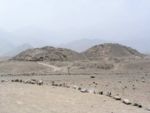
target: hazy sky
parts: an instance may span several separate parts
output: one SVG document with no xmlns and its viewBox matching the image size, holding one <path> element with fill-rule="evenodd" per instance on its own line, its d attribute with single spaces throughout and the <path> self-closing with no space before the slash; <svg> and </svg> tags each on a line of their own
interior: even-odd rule
<svg viewBox="0 0 150 113">
<path fill-rule="evenodd" d="M 52 41 L 56 39 L 65 40 L 63 41 L 72 40 L 83 38 L 98 38 L 104 40 L 117 40 L 144 39 L 150 39 L 150 0 L 0 0 L 0 28 L 2 31 L 11 32 L 14 36 L 15 41 L 31 41 L 31 43 L 34 43 L 34 40 L 37 39 L 40 41 Z"/>
</svg>

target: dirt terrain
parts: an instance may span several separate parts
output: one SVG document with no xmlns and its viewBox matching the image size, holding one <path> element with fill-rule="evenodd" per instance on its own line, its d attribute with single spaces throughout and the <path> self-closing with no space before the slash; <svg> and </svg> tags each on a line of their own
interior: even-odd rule
<svg viewBox="0 0 150 113">
<path fill-rule="evenodd" d="M 124 113 L 128 112 L 135 113 L 145 113 L 149 112 L 150 104 L 150 73 L 149 69 L 150 65 L 150 60 L 138 59 L 140 60 L 126 62 L 128 61 L 124 60 L 124 62 L 113 64 L 115 66 L 111 69 L 107 69 L 98 67 L 96 70 L 97 65 L 102 64 L 102 62 L 91 61 L 87 63 L 86 61 L 79 62 L 36 62 L 4 61 L 0 63 L 0 70 L 1 74 L 0 81 L 0 102 L 1 100 L 0 108 L 1 112 L 8 113 L 14 112 L 17 113 L 31 113 L 35 112 L 40 113 L 47 113 L 51 112 L 54 113 L 58 113 L 62 112 L 67 113 L 73 112 L 74 113 L 95 113 L 99 112 L 108 113 Z M 126 105 L 119 101 L 115 100 L 111 98 L 117 95 L 123 99 L 129 99 L 133 103 L 139 103 L 144 108 L 139 108 L 132 105 Z M 17 83 L 11 81 L 16 79 L 19 79 L 24 81 L 34 79 L 43 81 L 43 85 L 41 86 L 31 84 Z M 72 90 L 74 89 L 70 87 L 75 87 L 75 86 L 88 89 L 94 90 L 98 92 L 102 90 L 103 95 L 83 93 L 77 90 Z M 57 84 L 65 84 L 71 88 L 52 86 L 53 81 Z M 108 92 L 111 92 L 112 97 L 108 97 L 106 96 Z M 68 67 L 70 67 L 70 73 L 68 73 Z"/>
<path fill-rule="evenodd" d="M 97 95 L 91 94 L 86 93 L 86 94 L 81 93 L 75 90 L 63 88 L 59 88 L 48 86 L 41 86 L 31 85 L 4 83 L 6 84 L 0 84 L 0 97 L 1 95 L 0 102 L 1 100 L 0 106 L 1 110 L 0 108 L 1 113 L 34 113 L 32 112 L 41 113 L 71 113 L 96 113 L 100 112 L 105 113 L 127 113 L 125 112 L 132 113 L 148 113 L 148 111 L 131 106 L 128 106 L 124 104 L 114 100 L 108 97 L 104 96 Z"/>
<path fill-rule="evenodd" d="M 136 51 L 129 48 L 127 49 L 125 48 L 124 52 L 120 54 L 126 54 L 126 57 L 112 57 L 113 54 L 109 55 L 105 54 L 106 56 L 101 59 L 89 60 L 92 57 L 82 60 L 75 60 L 71 61 L 67 60 L 63 61 L 43 61 L 39 60 L 35 61 L 17 60 L 1 60 L 0 63 L 0 113 L 128 113 L 150 113 L 150 56 L 144 56 Z M 130 49 L 130 53 L 127 50 Z M 98 52 L 96 55 L 100 54 Z M 92 58 L 96 57 L 98 56 L 94 56 Z"/>
</svg>

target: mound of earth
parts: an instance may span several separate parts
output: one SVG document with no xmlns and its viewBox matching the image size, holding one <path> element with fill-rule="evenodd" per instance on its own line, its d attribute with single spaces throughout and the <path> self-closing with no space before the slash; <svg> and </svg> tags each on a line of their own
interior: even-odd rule
<svg viewBox="0 0 150 113">
<path fill-rule="evenodd" d="M 94 60 L 104 58 L 113 58 L 128 57 L 142 57 L 143 55 L 139 52 L 136 50 L 129 47 L 124 46 L 119 44 L 106 43 L 104 44 L 97 45 L 93 47 L 92 47 L 86 51 L 81 54 L 83 54 L 89 58 L 89 59 Z"/>
<path fill-rule="evenodd" d="M 84 55 L 83 55 L 71 50 L 62 48 L 57 48 L 46 46 L 47 47 L 40 48 L 30 49 L 23 52 L 22 52 L 13 58 L 13 60 L 31 61 L 66 61 L 81 60 L 85 58 Z"/>
</svg>

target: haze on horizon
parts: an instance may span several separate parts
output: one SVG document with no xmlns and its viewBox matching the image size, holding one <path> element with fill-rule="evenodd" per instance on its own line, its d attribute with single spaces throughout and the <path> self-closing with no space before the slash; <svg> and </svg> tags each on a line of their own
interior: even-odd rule
<svg viewBox="0 0 150 113">
<path fill-rule="evenodd" d="M 0 2 L 0 37 L 2 45 L 6 48 L 5 42 L 10 46 L 17 46 L 25 43 L 30 44 L 35 47 L 47 45 L 59 45 L 68 43 L 75 40 L 85 39 L 96 40 L 121 43 L 129 45 L 141 51 L 150 53 L 150 44 L 149 46 L 150 38 L 150 1 L 148 0 L 4 0 Z"/>
</svg>

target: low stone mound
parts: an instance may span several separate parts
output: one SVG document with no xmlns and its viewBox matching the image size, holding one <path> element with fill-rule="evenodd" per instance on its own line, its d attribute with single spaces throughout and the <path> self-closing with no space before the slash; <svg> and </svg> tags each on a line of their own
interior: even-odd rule
<svg viewBox="0 0 150 113">
<path fill-rule="evenodd" d="M 101 59 L 105 58 L 105 59 L 109 58 L 107 59 L 111 58 L 130 57 L 142 57 L 143 55 L 139 52 L 136 50 L 129 47 L 118 44 L 108 43 L 104 44 L 97 45 L 93 47 L 92 47 L 86 51 L 82 53 L 82 54 L 86 56 L 91 60 Z"/>
<path fill-rule="evenodd" d="M 29 61 L 67 61 L 80 60 L 85 59 L 84 55 L 82 55 L 74 51 L 68 49 L 60 48 L 56 48 L 48 46 L 46 47 L 40 48 L 30 49 L 22 52 L 13 58 L 13 60 Z"/>
</svg>

